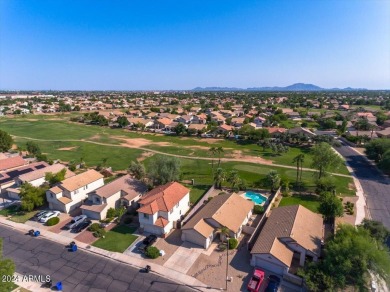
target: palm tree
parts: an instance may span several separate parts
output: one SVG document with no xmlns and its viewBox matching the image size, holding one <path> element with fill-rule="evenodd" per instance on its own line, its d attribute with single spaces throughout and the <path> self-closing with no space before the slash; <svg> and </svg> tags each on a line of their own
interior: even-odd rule
<svg viewBox="0 0 390 292">
<path fill-rule="evenodd" d="M 208 148 L 210 149 L 208 150 L 210 154 L 211 157 L 212 155 L 212 159 L 216 154 L 217 152 L 217 148 L 215 147 L 210 147 L 212 148 Z M 214 159 L 210 160 L 212 161 L 212 177 L 214 174 Z"/>
<path fill-rule="evenodd" d="M 227 180 L 231 185 L 233 189 L 240 184 L 241 180 L 240 178 L 237 170 L 233 170 L 229 172 L 229 176 L 228 174 Z"/>
<path fill-rule="evenodd" d="M 226 176 L 225 172 L 222 168 L 218 168 L 214 176 L 214 183 L 217 188 L 222 189 L 222 183 L 226 180 Z"/>
<path fill-rule="evenodd" d="M 219 233 L 220 239 L 221 241 L 225 241 L 226 237 L 228 236 L 230 232 L 229 228 L 228 228 L 225 226 L 221 226 L 219 227 L 217 232 Z"/>
<path fill-rule="evenodd" d="M 293 158 L 293 163 L 296 163 L 297 167 L 297 176 L 296 181 L 297 183 L 301 181 L 302 177 L 302 167 L 304 160 L 304 154 L 300 154 Z"/>
<path fill-rule="evenodd" d="M 281 180 L 276 170 L 271 170 L 267 175 L 266 179 L 269 186 L 270 186 L 271 190 L 271 192 L 275 192 L 278 187 L 280 186 L 280 182 Z"/>
<path fill-rule="evenodd" d="M 222 147 L 218 147 L 216 150 L 216 151 L 218 155 L 219 160 L 218 163 L 218 168 L 220 167 L 221 157 L 221 155 L 224 151 Z"/>
</svg>

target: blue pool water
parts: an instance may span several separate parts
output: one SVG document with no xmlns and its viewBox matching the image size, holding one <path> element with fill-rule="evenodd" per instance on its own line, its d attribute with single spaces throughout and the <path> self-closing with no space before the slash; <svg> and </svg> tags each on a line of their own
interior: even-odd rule
<svg viewBox="0 0 390 292">
<path fill-rule="evenodd" d="M 268 198 L 264 196 L 259 193 L 256 193 L 251 191 L 247 191 L 244 196 L 252 200 L 255 204 L 259 204 L 260 205 L 264 203 L 267 199 Z"/>
</svg>

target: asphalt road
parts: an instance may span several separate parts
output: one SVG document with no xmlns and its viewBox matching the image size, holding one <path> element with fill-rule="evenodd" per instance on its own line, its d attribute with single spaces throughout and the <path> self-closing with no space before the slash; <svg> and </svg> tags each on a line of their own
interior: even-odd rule
<svg viewBox="0 0 390 292">
<path fill-rule="evenodd" d="M 390 185 L 389 181 L 376 167 L 372 165 L 362 156 L 358 154 L 350 147 L 344 144 L 340 147 L 335 148 L 346 160 L 353 170 L 362 187 L 366 198 L 366 202 L 370 215 L 372 219 L 381 222 L 390 230 Z"/>
<path fill-rule="evenodd" d="M 63 291 L 67 292 L 86 291 L 111 291 L 115 292 L 124 291 L 156 291 L 160 292 L 177 291 L 195 291 L 187 287 L 165 279 L 152 273 L 142 273 L 137 269 L 110 259 L 104 258 L 85 251 L 69 252 L 64 246 L 45 239 L 41 237 L 35 238 L 31 237 L 13 229 L 0 225 L 0 237 L 3 238 L 3 256 L 7 258 L 12 258 L 16 265 L 16 272 L 25 275 L 50 275 L 54 285 L 58 280 L 63 282 Z"/>
</svg>

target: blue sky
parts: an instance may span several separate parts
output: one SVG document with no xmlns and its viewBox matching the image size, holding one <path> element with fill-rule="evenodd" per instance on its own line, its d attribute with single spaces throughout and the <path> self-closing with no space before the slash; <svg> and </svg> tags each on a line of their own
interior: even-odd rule
<svg viewBox="0 0 390 292">
<path fill-rule="evenodd" d="M 324 87 L 363 87 L 371 89 L 390 89 L 390 0 L 320 0 L 218 1 L 169 1 L 104 1 L 0 0 L 0 89 L 50 89 L 65 90 L 70 89 L 95 90 L 190 89 L 199 86 L 255 87 L 260 86 L 284 86 L 299 82 L 311 83 Z"/>
</svg>

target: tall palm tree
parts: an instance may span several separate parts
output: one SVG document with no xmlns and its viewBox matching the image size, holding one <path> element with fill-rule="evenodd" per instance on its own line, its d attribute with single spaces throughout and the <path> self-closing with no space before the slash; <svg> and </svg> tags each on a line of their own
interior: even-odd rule
<svg viewBox="0 0 390 292">
<path fill-rule="evenodd" d="M 220 239 L 221 241 L 225 241 L 226 237 L 228 236 L 230 232 L 229 228 L 228 228 L 225 226 L 221 226 L 219 227 L 217 232 L 219 233 Z"/>
<path fill-rule="evenodd" d="M 297 175 L 296 182 L 298 183 L 302 178 L 302 167 L 304 160 L 304 154 L 300 154 L 293 158 L 293 163 L 296 163 L 297 167 Z"/>
<path fill-rule="evenodd" d="M 237 170 L 231 170 L 228 175 L 227 180 L 231 185 L 233 189 L 240 184 L 241 180 L 240 178 Z"/>
<path fill-rule="evenodd" d="M 221 159 L 221 155 L 224 151 L 222 147 L 218 147 L 216 150 L 216 151 L 218 155 L 219 160 L 218 163 L 218 168 L 220 167 Z"/>
<path fill-rule="evenodd" d="M 275 192 L 280 185 L 280 182 L 281 180 L 277 172 L 278 171 L 272 170 L 267 174 L 266 180 L 267 178 L 267 182 L 271 189 L 271 192 Z"/>
<path fill-rule="evenodd" d="M 210 154 L 211 157 L 212 155 L 212 176 L 214 176 L 214 159 L 213 159 L 217 152 L 217 148 L 215 147 L 210 147 L 212 148 L 208 148 L 210 149 L 208 150 Z"/>
<path fill-rule="evenodd" d="M 226 175 L 225 171 L 221 168 L 218 168 L 214 176 L 214 182 L 216 187 L 220 189 L 222 189 L 222 184 L 226 179 Z"/>
</svg>

